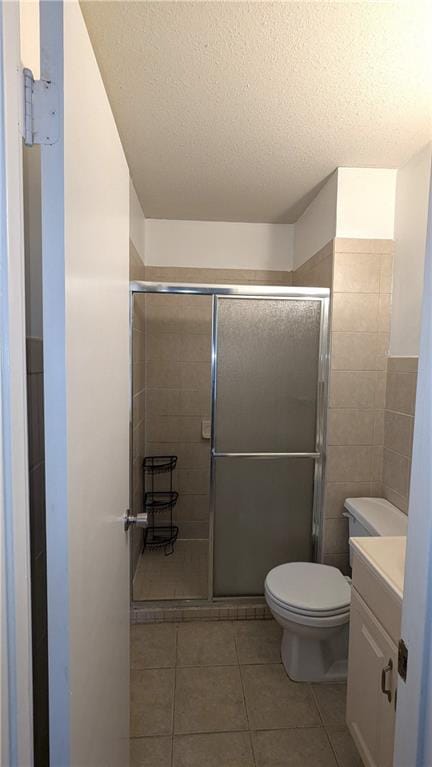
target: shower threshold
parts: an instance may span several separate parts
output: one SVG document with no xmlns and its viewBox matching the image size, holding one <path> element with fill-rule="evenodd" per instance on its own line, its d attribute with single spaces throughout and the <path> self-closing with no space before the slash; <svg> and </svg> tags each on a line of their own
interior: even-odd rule
<svg viewBox="0 0 432 767">
<path fill-rule="evenodd" d="M 138 602 L 131 602 L 131 623 L 181 622 L 186 621 L 240 620 L 272 619 L 264 597 L 253 597 L 216 598 L 212 601 L 195 599 L 191 600 L 173 600 Z"/>
</svg>

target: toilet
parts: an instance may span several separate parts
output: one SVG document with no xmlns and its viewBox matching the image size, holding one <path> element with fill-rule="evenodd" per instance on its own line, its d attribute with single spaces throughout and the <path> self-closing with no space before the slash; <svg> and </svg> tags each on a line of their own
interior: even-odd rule
<svg viewBox="0 0 432 767">
<path fill-rule="evenodd" d="M 281 658 L 286 671 L 290 678 L 295 681 L 322 682 L 341 681 L 346 678 L 347 666 L 351 587 L 350 580 L 335 567 L 311 562 L 292 562 L 277 566 L 268 573 L 265 582 L 265 597 L 272 615 L 282 628 Z M 407 516 L 386 500 L 381 498 L 347 498 L 344 504 L 344 515 L 349 521 L 349 536 L 404 536 L 407 530 Z"/>
</svg>

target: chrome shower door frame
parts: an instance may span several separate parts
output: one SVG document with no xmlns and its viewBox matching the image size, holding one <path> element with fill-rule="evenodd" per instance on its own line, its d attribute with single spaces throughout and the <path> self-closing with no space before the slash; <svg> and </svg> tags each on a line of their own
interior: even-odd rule
<svg viewBox="0 0 432 767">
<path fill-rule="evenodd" d="M 192 284 L 143 281 L 130 282 L 131 305 L 130 320 L 130 434 L 132 440 L 132 380 L 133 358 L 132 330 L 133 318 L 133 299 L 135 293 L 157 293 L 212 296 L 211 367 L 211 448 L 209 521 L 208 596 L 207 600 L 172 600 L 154 604 L 166 606 L 173 604 L 208 604 L 226 600 L 226 597 L 215 597 L 213 593 L 215 496 L 215 468 L 216 460 L 223 458 L 241 457 L 250 460 L 271 460 L 295 458 L 308 458 L 314 460 L 314 481 L 311 537 L 312 541 L 313 561 L 320 561 L 322 555 L 323 503 L 323 482 L 325 466 L 325 442 L 328 389 L 329 343 L 329 310 L 330 290 L 326 288 L 312 288 L 272 286 Z M 320 301 L 321 307 L 318 364 L 315 451 L 307 453 L 217 453 L 215 447 L 215 438 L 217 395 L 217 342 L 218 320 L 218 300 L 222 298 L 298 300 Z M 237 600 L 247 601 L 251 598 L 238 596 Z"/>
</svg>

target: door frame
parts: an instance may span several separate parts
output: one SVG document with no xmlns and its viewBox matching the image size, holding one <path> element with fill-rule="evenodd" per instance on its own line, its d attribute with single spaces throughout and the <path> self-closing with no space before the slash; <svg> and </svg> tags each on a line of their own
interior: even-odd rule
<svg viewBox="0 0 432 767">
<path fill-rule="evenodd" d="M 417 386 L 407 540 L 407 546 L 401 635 L 408 649 L 407 682 L 399 678 L 394 763 L 395 767 L 425 767 L 432 764 L 432 593 L 432 477 L 431 466 L 432 444 L 432 187 L 431 180 L 429 199 L 428 228 L 426 246 L 418 379 Z"/>
<path fill-rule="evenodd" d="M 316 447 L 313 453 L 269 454 L 273 457 L 308 457 L 314 459 L 314 476 L 312 526 L 313 559 L 320 562 L 322 551 L 323 515 L 322 511 L 323 481 L 325 462 L 325 444 L 327 398 L 328 394 L 329 338 L 328 326 L 330 293 L 329 288 L 308 288 L 289 286 L 224 285 L 200 283 L 177 283 L 142 281 L 132 281 L 130 285 L 130 299 L 131 303 L 130 318 L 130 450 L 132 455 L 132 439 L 133 429 L 132 416 L 133 384 L 132 380 L 133 360 L 133 350 L 132 335 L 134 295 L 140 293 L 160 294 L 195 295 L 212 297 L 211 364 L 211 448 L 209 524 L 208 594 L 206 599 L 193 599 L 193 605 L 209 605 L 226 600 L 226 597 L 215 597 L 213 591 L 214 513 L 215 513 L 214 494 L 215 458 L 220 457 L 215 451 L 216 372 L 217 368 L 217 304 L 219 298 L 247 299 L 315 300 L 321 302 L 320 335 L 318 363 L 316 434 Z M 191 604 L 191 600 L 171 600 L 144 602 L 134 602 L 133 598 L 132 569 L 131 567 L 131 604 L 142 606 L 148 604 L 153 607 L 186 606 Z M 240 596 L 229 600 L 246 603 L 256 601 L 256 597 Z M 248 454 L 255 459 L 259 454 Z"/>
<path fill-rule="evenodd" d="M 0 393 L 1 397 L 0 420 L 0 488 L 1 640 L 1 763 L 28 767 L 33 763 L 31 604 L 27 418 L 24 241 L 23 205 L 22 128 L 23 87 L 20 47 L 19 2 L 1 3 L 0 10 L 1 59 L 0 64 L 0 171 L 1 218 L 0 273 Z"/>
</svg>

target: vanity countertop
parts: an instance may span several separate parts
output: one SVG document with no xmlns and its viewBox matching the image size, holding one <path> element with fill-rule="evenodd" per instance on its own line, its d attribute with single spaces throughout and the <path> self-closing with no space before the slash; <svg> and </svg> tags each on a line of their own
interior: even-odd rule
<svg viewBox="0 0 432 767">
<path fill-rule="evenodd" d="M 373 570 L 387 585 L 401 603 L 403 596 L 406 544 L 406 536 L 400 537 L 354 537 L 349 540 L 355 554 L 361 557 L 365 564 Z"/>
</svg>

